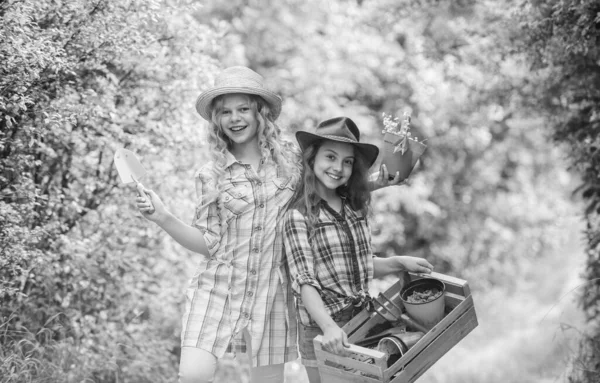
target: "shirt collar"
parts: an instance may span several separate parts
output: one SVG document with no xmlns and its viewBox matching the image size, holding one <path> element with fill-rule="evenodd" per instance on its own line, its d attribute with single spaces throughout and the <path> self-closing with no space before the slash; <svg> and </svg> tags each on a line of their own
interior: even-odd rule
<svg viewBox="0 0 600 383">
<path fill-rule="evenodd" d="M 317 203 L 320 207 L 324 207 L 326 209 L 332 214 L 334 214 L 334 216 L 340 216 L 345 219 L 346 213 L 347 200 L 346 196 L 340 195 L 340 196 L 342 203 L 341 211 L 339 212 L 335 211 L 327 202 L 327 201 L 319 197 L 320 198 L 318 202 Z"/>
<path fill-rule="evenodd" d="M 227 150 L 225 153 L 225 160 L 226 160 L 225 164 L 225 168 L 227 168 L 231 166 L 233 164 L 237 162 L 238 162 L 234 155 L 229 151 Z"/>
<path fill-rule="evenodd" d="M 229 150 L 226 150 L 225 153 L 225 168 L 227 168 L 231 166 L 235 163 L 240 163 L 235 157 Z M 261 165 L 265 163 L 265 161 L 264 157 L 263 157 L 260 162 Z"/>
</svg>

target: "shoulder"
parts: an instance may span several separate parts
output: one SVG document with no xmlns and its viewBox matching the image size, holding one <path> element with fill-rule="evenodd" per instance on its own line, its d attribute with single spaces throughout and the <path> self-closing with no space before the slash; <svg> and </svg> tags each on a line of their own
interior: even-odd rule
<svg viewBox="0 0 600 383">
<path fill-rule="evenodd" d="M 199 170 L 197 170 L 194 177 L 196 181 L 199 181 L 205 183 L 212 181 L 213 176 L 212 176 L 214 165 L 214 163 L 215 162 L 211 161 L 206 164 L 202 166 Z"/>
<path fill-rule="evenodd" d="M 290 209 L 284 214 L 283 221 L 287 224 L 296 225 L 300 224 L 304 224 L 306 221 L 306 217 L 299 210 L 295 209 Z"/>
</svg>

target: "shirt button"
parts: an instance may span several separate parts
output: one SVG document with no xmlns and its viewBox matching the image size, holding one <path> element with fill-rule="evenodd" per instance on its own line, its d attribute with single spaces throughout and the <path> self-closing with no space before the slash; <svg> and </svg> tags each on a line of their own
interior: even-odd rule
<svg viewBox="0 0 600 383">
<path fill-rule="evenodd" d="M 260 204 L 259 206 L 260 208 L 264 208 L 264 204 Z"/>
<path fill-rule="evenodd" d="M 259 249 L 258 248 L 254 248 L 253 251 L 254 253 L 258 253 L 259 251 Z"/>
<path fill-rule="evenodd" d="M 228 196 L 226 196 L 225 199 L 225 201 L 229 201 L 230 197 Z"/>
<path fill-rule="evenodd" d="M 256 275 L 256 270 L 254 269 L 252 269 L 251 272 L 252 275 Z"/>
<path fill-rule="evenodd" d="M 252 297 L 253 296 L 253 292 L 251 291 L 250 291 L 246 294 L 250 297 Z"/>
<path fill-rule="evenodd" d="M 257 231 L 263 230 L 262 229 L 262 227 L 260 226 L 258 226 L 254 229 Z"/>
<path fill-rule="evenodd" d="M 244 317 L 247 318 L 249 318 L 249 314 L 248 313 L 244 313 Z"/>
</svg>

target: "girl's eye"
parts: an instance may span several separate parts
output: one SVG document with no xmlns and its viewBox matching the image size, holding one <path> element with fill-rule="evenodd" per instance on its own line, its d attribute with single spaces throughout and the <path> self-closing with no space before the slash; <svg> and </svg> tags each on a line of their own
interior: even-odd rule
<svg viewBox="0 0 600 383">
<path fill-rule="evenodd" d="M 245 113 L 249 111 L 251 109 L 248 107 L 244 107 L 240 109 L 240 111 Z"/>
<path fill-rule="evenodd" d="M 221 111 L 221 115 L 226 115 L 230 113 L 231 112 L 227 111 L 223 110 L 225 111 Z"/>
<path fill-rule="evenodd" d="M 347 160 L 344 162 L 348 165 L 352 166 L 353 164 L 353 160 Z"/>
<path fill-rule="evenodd" d="M 330 154 L 331 155 L 328 155 L 325 157 L 331 160 L 333 160 L 336 158 L 334 156 Z"/>
</svg>

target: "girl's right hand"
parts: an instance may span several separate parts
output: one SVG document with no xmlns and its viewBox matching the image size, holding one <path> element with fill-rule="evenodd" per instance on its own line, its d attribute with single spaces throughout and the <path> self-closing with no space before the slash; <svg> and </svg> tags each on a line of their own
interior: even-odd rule
<svg viewBox="0 0 600 383">
<path fill-rule="evenodd" d="M 324 350 L 343 356 L 347 356 L 350 354 L 347 350 L 350 346 L 345 332 L 341 328 L 336 325 L 328 326 L 324 331 L 322 343 Z"/>
<path fill-rule="evenodd" d="M 139 210 L 145 218 L 149 220 L 154 222 L 158 222 L 163 219 L 167 213 L 162 201 L 154 191 L 145 188 L 142 184 L 138 182 L 136 186 L 138 193 L 136 200 L 136 205 Z"/>
</svg>

